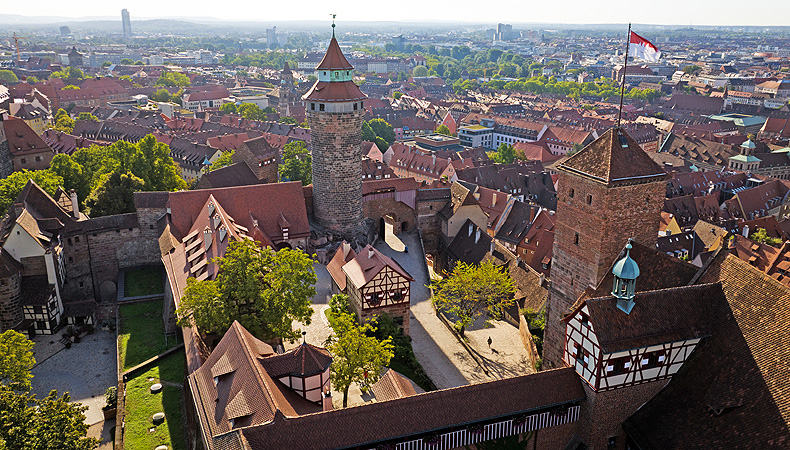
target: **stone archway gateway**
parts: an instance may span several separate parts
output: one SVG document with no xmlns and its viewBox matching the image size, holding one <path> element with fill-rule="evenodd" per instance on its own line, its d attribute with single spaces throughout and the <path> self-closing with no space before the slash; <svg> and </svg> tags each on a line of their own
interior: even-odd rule
<svg viewBox="0 0 790 450">
<path fill-rule="evenodd" d="M 117 297 L 117 289 L 116 285 L 112 280 L 106 280 L 100 284 L 99 290 L 100 302 L 107 303 L 115 301 Z"/>
</svg>

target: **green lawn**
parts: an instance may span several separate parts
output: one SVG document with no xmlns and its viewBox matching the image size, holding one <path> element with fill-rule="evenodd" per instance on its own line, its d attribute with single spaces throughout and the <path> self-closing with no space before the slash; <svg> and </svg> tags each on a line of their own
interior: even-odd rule
<svg viewBox="0 0 790 450">
<path fill-rule="evenodd" d="M 159 267 L 146 267 L 125 272 L 125 282 L 124 297 L 133 297 L 158 294 L 162 294 L 164 291 L 162 281 L 162 269 Z"/>
<path fill-rule="evenodd" d="M 185 356 L 182 350 L 166 357 L 157 365 L 129 380 L 126 385 L 126 410 L 124 434 L 124 447 L 128 450 L 150 450 L 165 444 L 169 449 L 178 450 L 186 450 L 182 401 L 185 361 Z M 163 423 L 155 427 L 155 431 L 149 431 L 154 427 L 151 416 L 158 412 L 164 412 L 166 417 Z M 150 385 L 163 380 L 163 390 L 157 394 L 150 394 Z M 175 386 L 169 383 L 176 383 L 180 386 Z"/>
<path fill-rule="evenodd" d="M 119 356 L 123 364 L 123 369 L 127 370 L 163 352 L 168 348 L 177 345 L 176 340 L 171 337 L 169 343 L 165 341 L 162 304 L 162 300 L 154 300 L 138 303 L 120 305 Z"/>
</svg>

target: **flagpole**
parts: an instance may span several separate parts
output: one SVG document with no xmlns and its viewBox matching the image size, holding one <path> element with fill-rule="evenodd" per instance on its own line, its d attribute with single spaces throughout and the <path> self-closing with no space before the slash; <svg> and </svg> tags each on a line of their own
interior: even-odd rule
<svg viewBox="0 0 790 450">
<path fill-rule="evenodd" d="M 628 33 L 623 72 L 620 100 L 617 123 L 616 127 L 619 128 L 621 120 L 623 104 L 624 92 L 625 87 L 627 70 L 628 54 L 629 49 L 630 45 L 631 33 L 631 23 L 629 23 L 628 28 Z"/>
</svg>

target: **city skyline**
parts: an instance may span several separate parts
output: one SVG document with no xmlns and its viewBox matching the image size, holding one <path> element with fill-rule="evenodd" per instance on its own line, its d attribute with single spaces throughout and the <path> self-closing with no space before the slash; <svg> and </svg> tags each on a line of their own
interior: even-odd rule
<svg viewBox="0 0 790 450">
<path fill-rule="evenodd" d="M 381 11 L 375 8 L 361 9 L 350 3 L 329 5 L 309 0 L 296 11 L 283 4 L 264 5 L 246 1 L 239 2 L 238 7 L 231 9 L 196 9 L 180 2 L 160 3 L 146 0 L 130 5 L 120 2 L 101 3 L 91 2 L 75 5 L 45 0 L 38 11 L 47 11 L 47 17 L 56 20 L 105 20 L 120 16 L 121 9 L 128 9 L 133 21 L 167 18 L 256 22 L 271 22 L 317 20 L 329 20 L 330 13 L 336 13 L 340 22 L 390 21 L 401 22 L 452 22 L 470 24 L 506 22 L 516 24 L 624 24 L 629 22 L 654 25 L 679 26 L 787 26 L 783 18 L 790 14 L 790 4 L 779 4 L 765 0 L 758 0 L 750 5 L 757 10 L 764 9 L 774 11 L 770 16 L 746 16 L 737 12 L 735 0 L 727 0 L 717 3 L 715 13 L 708 4 L 697 4 L 671 0 L 662 4 L 661 8 L 634 8 L 640 5 L 632 1 L 620 0 L 610 2 L 604 7 L 591 12 L 580 0 L 570 0 L 564 8 L 559 9 L 550 4 L 531 5 L 522 11 L 482 10 L 474 2 L 441 2 L 426 4 L 410 0 L 404 3 L 395 11 Z M 11 4 L 4 7 L 3 15 L 18 15 L 35 18 L 23 4 Z"/>
</svg>

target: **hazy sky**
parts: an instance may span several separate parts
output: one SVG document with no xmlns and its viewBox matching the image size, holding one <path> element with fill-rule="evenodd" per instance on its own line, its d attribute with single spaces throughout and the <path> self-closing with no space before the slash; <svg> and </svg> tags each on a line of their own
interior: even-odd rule
<svg viewBox="0 0 790 450">
<path fill-rule="evenodd" d="M 222 19 L 249 20 L 264 22 L 268 20 L 328 20 L 330 12 L 338 14 L 338 21 L 430 21 L 578 23 L 623 23 L 627 22 L 657 24 L 688 25 L 790 25 L 790 0 L 733 0 L 703 1 L 671 0 L 657 1 L 617 0 L 595 1 L 590 0 L 520 1 L 516 0 L 488 2 L 465 0 L 449 0 L 341 1 L 298 0 L 294 1 L 268 0 L 197 1 L 171 0 L 102 1 L 92 0 L 65 1 L 61 0 L 41 0 L 31 3 L 18 0 L 6 0 L 0 9 L 0 13 L 26 15 L 79 17 L 84 16 L 119 16 L 122 8 L 129 9 L 132 19 L 172 17 L 212 17 Z"/>
</svg>

